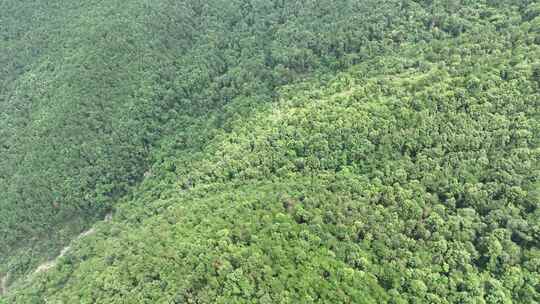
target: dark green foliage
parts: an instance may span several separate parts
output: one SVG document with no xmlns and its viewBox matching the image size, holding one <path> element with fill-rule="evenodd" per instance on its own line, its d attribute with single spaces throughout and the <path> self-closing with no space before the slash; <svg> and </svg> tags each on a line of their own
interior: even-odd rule
<svg viewBox="0 0 540 304">
<path fill-rule="evenodd" d="M 215 1 L 99 2 L 64 5 L 63 1 L 19 5 L 7 3 L 2 16 L 14 11 L 23 16 L 7 20 L 10 29 L 4 38 L 6 54 L 16 54 L 1 74 L 2 96 L 0 183 L 1 238 L 0 273 L 11 272 L 9 303 L 138 303 L 534 303 L 540 301 L 540 209 L 540 139 L 539 46 L 536 40 L 537 3 L 519 1 Z M 70 249 L 51 270 L 32 275 L 36 263 L 51 257 L 76 234 L 110 210 L 114 210 L 114 221 L 96 224 L 97 233 L 74 241 Z M 51 19 L 32 18 L 41 10 L 51 10 Z M 33 46 L 37 52 L 19 52 Z"/>
<path fill-rule="evenodd" d="M 159 139 L 183 130 L 184 137 L 175 144 L 176 152 L 195 149 L 210 138 L 214 127 L 224 125 L 229 118 L 249 114 L 249 107 L 275 98 L 274 88 L 320 71 L 340 69 L 367 57 L 391 50 L 398 45 L 382 43 L 380 36 L 371 34 L 375 28 L 389 27 L 387 18 L 399 18 L 396 3 L 346 1 L 331 10 L 321 3 L 218 1 L 210 3 L 163 1 L 151 4 L 140 1 L 110 1 L 106 4 L 94 0 L 79 4 L 57 0 L 32 3 L 6 2 L 2 11 L 8 30 L 4 35 L 5 72 L 0 75 L 3 89 L 1 96 L 2 114 L 1 127 L 0 192 L 4 193 L 0 205 L 2 209 L 0 227 L 2 242 L 0 264 L 7 265 L 10 271 L 20 274 L 31 271 L 39 259 L 55 256 L 60 246 L 90 223 L 110 210 L 114 202 L 139 180 L 149 165 L 148 154 Z M 222 107 L 241 96 L 247 103 L 242 109 Z M 402 25 L 409 32 L 418 25 L 411 23 Z"/>
</svg>

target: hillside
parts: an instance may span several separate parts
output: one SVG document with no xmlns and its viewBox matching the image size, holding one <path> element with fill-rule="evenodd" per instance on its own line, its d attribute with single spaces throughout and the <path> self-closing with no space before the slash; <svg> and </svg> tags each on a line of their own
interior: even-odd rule
<svg viewBox="0 0 540 304">
<path fill-rule="evenodd" d="M 0 153 L 0 272 L 6 303 L 532 303 L 540 301 L 540 148 L 540 5 L 534 1 L 217 1 L 6 1 L 1 6 L 0 19 L 8 30 L 1 34 Z M 35 272 L 39 265 L 54 260 L 51 269 Z M 112 221 L 100 221 L 111 211 Z M 92 233 L 76 236 L 92 227 Z"/>
</svg>

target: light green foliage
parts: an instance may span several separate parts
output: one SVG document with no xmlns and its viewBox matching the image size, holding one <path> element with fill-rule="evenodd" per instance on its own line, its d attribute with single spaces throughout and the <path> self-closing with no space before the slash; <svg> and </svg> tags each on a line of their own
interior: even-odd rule
<svg viewBox="0 0 540 304">
<path fill-rule="evenodd" d="M 2 242 L 0 271 L 14 274 L 7 301 L 15 303 L 103 303 L 532 303 L 540 301 L 540 253 L 539 108 L 537 4 L 523 1 L 210 1 L 116 1 L 63 5 L 63 1 L 33 4 L 6 4 L 12 11 L 29 13 L 19 25 L 3 39 L 9 53 L 35 45 L 39 52 L 14 58 L 1 77 L 3 90 L 0 106 L 4 108 L 0 168 Z M 77 240 L 52 270 L 31 275 L 37 263 L 55 255 L 68 240 L 111 209 L 115 220 L 97 225 L 97 233 Z M 28 18 L 42 9 L 51 10 L 51 19 Z M 40 34 L 61 24 L 63 30 L 44 39 Z M 17 31 L 26 31 L 38 41 L 25 41 Z"/>
</svg>

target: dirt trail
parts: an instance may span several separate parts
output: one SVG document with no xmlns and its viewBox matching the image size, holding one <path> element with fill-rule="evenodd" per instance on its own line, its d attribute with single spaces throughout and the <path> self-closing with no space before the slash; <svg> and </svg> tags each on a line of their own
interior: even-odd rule
<svg viewBox="0 0 540 304">
<path fill-rule="evenodd" d="M 6 293 L 7 291 L 7 286 L 9 279 L 9 273 L 7 273 L 1 277 L 0 284 L 0 295 L 2 295 Z"/>
<path fill-rule="evenodd" d="M 48 262 L 43 263 L 37 267 L 33 274 L 35 274 L 47 271 L 55 266 L 58 260 L 64 256 L 72 247 L 68 245 L 61 250 L 59 255 L 55 259 L 47 261 Z M 8 291 L 9 286 L 8 285 L 10 278 L 10 273 L 8 272 L 4 274 L 0 273 L 0 296 L 6 294 Z M 94 234 L 97 230 L 95 228 L 91 228 L 79 234 L 74 240 L 80 239 L 87 236 Z M 103 221 L 108 222 L 112 220 L 112 213 L 108 213 L 105 217 Z"/>
<path fill-rule="evenodd" d="M 72 247 L 68 245 L 62 249 L 59 255 L 54 259 L 46 262 L 38 266 L 34 272 L 34 274 L 35 274 L 47 271 L 55 266 L 58 260 L 64 256 L 71 248 Z M 93 234 L 97 231 L 96 230 L 95 228 L 91 228 L 79 234 L 75 239 L 76 240 Z M 110 213 L 105 216 L 104 221 L 105 222 L 109 222 L 112 218 L 112 214 Z"/>
</svg>

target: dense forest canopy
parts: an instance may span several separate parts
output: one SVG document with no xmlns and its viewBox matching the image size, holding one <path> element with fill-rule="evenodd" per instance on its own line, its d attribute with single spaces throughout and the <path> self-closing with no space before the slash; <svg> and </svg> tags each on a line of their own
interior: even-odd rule
<svg viewBox="0 0 540 304">
<path fill-rule="evenodd" d="M 0 302 L 16 303 L 540 303 L 540 5 L 539 1 L 469 0 L 353 0 L 333 1 L 232 0 L 26 1 L 5 0 L 0 3 L 0 287 Z"/>
</svg>

